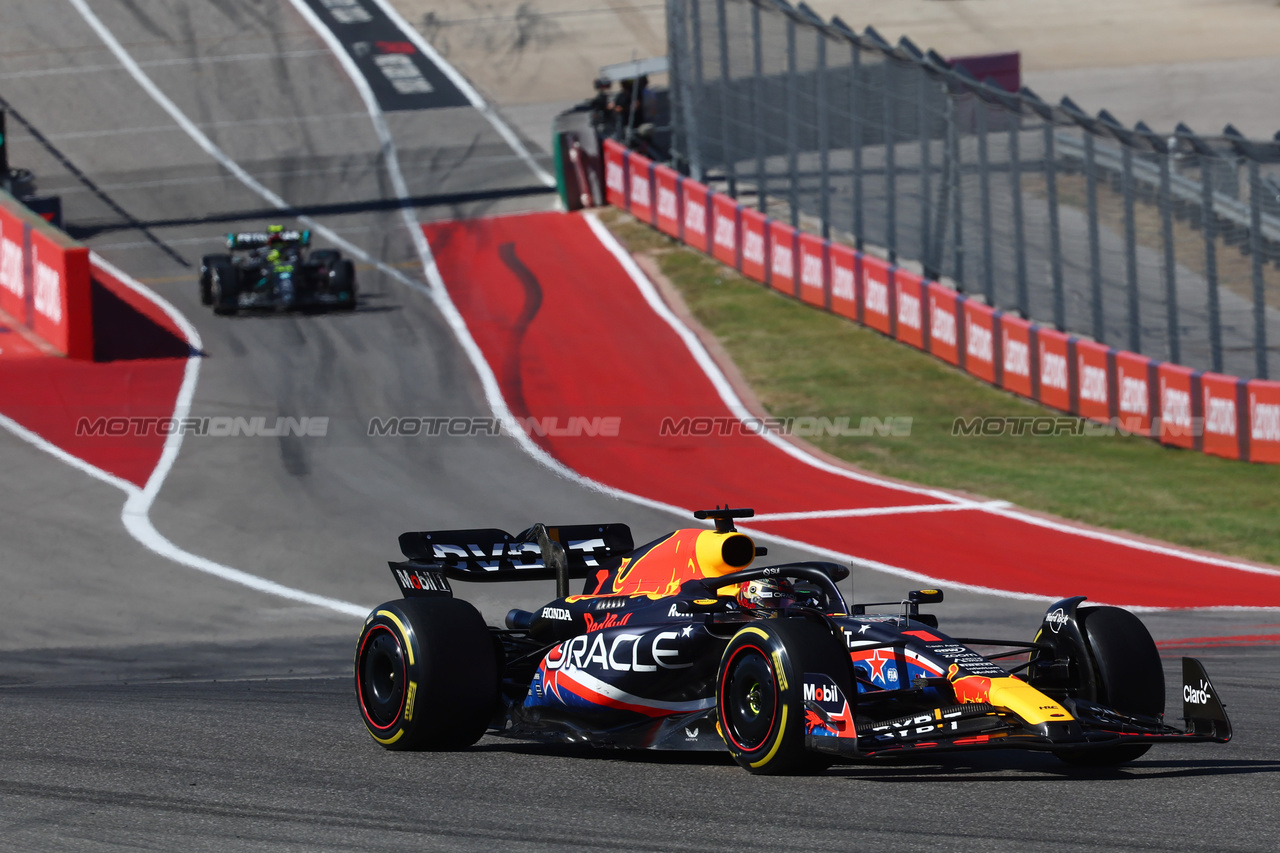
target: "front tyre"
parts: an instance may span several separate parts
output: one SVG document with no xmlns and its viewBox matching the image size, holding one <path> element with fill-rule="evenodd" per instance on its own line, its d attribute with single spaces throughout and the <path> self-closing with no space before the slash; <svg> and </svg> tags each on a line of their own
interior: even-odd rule
<svg viewBox="0 0 1280 853">
<path fill-rule="evenodd" d="M 725 648 L 717 679 L 718 729 L 736 763 L 755 774 L 779 774 L 811 772 L 825 768 L 829 759 L 805 750 L 804 673 L 809 672 L 830 675 L 847 697 L 850 683 L 848 660 L 841 646 L 822 625 L 797 618 L 779 618 L 752 624 L 740 630 Z"/>
<path fill-rule="evenodd" d="M 482 617 L 470 603 L 453 598 L 421 598 L 393 601 L 379 606 L 369 616 L 357 644 L 354 673 L 357 699 L 366 729 L 381 746 L 394 750 L 435 750 L 462 749 L 475 743 L 484 734 L 498 701 L 498 674 L 494 646 Z"/>
<path fill-rule="evenodd" d="M 1088 646 L 1097 687 L 1093 695 L 1083 697 L 1126 714 L 1157 717 L 1165 711 L 1165 690 L 1163 668 L 1155 642 L 1141 621 L 1129 611 L 1114 607 L 1079 608 L 1077 617 Z M 1094 767 L 1116 765 L 1137 759 L 1149 750 L 1151 744 L 1132 744 L 1091 750 L 1062 750 L 1055 753 L 1061 760 L 1073 765 Z"/>
</svg>

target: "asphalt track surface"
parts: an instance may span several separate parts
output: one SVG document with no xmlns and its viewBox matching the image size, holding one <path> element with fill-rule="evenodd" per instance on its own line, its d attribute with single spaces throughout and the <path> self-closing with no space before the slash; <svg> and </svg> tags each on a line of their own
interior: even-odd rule
<svg viewBox="0 0 1280 853">
<path fill-rule="evenodd" d="M 555 849 L 589 845 L 641 850 L 796 849 L 1267 849 L 1273 846 L 1280 730 L 1269 704 L 1279 666 L 1274 645 L 1215 645 L 1199 653 L 1228 703 L 1238 735 L 1232 745 L 1166 748 L 1123 770 L 1082 776 L 1045 757 L 996 754 L 841 768 L 815 778 L 758 779 L 720 758 L 576 752 L 486 739 L 471 753 L 385 754 L 361 730 L 348 675 L 358 619 L 250 590 L 185 568 L 144 549 L 120 525 L 122 494 L 7 433 L 0 433 L 0 589 L 0 848 L 13 850 L 206 849 Z M 370 439 L 365 426 L 374 415 L 490 415 L 478 376 L 430 300 L 392 275 L 361 264 L 361 307 L 352 315 L 215 318 L 197 304 L 193 268 L 227 230 L 257 228 L 283 217 L 203 152 L 123 69 L 68 2 L 9 0 L 0 32 L 0 93 L 62 157 L 11 124 L 13 148 L 67 204 L 67 218 L 103 257 L 154 288 L 194 323 L 205 345 L 193 415 L 330 417 L 327 439 L 187 439 L 150 515 L 157 530 L 190 553 L 313 593 L 368 606 L 395 595 L 385 564 L 403 530 L 487 524 L 517 530 L 533 521 L 625 520 L 644 539 L 685 523 L 673 514 L 593 493 L 546 470 L 507 438 Z M 89 6 L 174 103 L 253 178 L 402 275 L 421 280 L 421 268 L 364 104 L 325 44 L 288 3 L 93 2 Z M 388 116 L 408 188 L 423 222 L 545 208 L 530 169 L 474 109 L 449 108 Z M 1043 608 L 1036 602 L 957 592 L 941 608 L 944 630 L 1029 637 Z M 1147 613 L 1157 639 L 1274 636 L 1273 611 Z M 551 596 L 548 584 L 483 589 L 478 602 L 488 618 Z M 858 598 L 900 596 L 903 579 L 857 569 Z M 1181 648 L 1165 661 L 1172 683 Z"/>
</svg>

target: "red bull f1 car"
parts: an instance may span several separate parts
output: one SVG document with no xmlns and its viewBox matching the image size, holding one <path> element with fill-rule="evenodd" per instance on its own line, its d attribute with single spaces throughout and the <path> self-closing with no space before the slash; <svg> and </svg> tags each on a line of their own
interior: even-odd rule
<svg viewBox="0 0 1280 853">
<path fill-rule="evenodd" d="M 310 231 L 285 230 L 282 226 L 270 226 L 266 232 L 241 232 L 227 235 L 226 244 L 231 254 L 206 255 L 202 258 L 199 285 L 202 304 L 211 305 L 216 314 L 231 315 L 242 309 L 261 309 L 288 310 L 310 308 L 354 309 L 357 301 L 357 288 L 354 264 L 337 250 L 319 249 L 308 252 Z"/>
<path fill-rule="evenodd" d="M 1232 725 L 1201 663 L 1183 657 L 1181 727 L 1165 719 L 1165 682 L 1157 647 L 1139 619 L 1119 608 L 1082 606 L 1083 596 L 1051 604 L 1032 641 L 949 637 L 921 607 L 943 601 L 939 590 L 915 590 L 899 603 L 859 604 L 846 601 L 837 585 L 849 570 L 826 561 L 753 566 L 766 551 L 733 524 L 753 511 L 718 509 L 694 514 L 715 521 L 715 529 L 681 529 L 636 548 L 625 524 L 535 526 L 518 535 L 487 529 L 403 533 L 399 541 L 406 560 L 389 564 L 404 598 L 380 605 L 369 614 L 355 651 L 355 685 L 361 716 L 372 738 L 388 749 L 459 749 L 486 735 L 618 747 L 728 751 L 742 767 L 760 774 L 808 772 L 838 761 L 951 750 L 1017 748 L 1050 752 L 1070 764 L 1093 766 L 1133 761 L 1158 742 L 1229 741 Z M 503 628 L 488 627 L 474 606 L 453 596 L 451 583 L 556 579 L 558 598 L 534 610 L 511 610 Z M 572 579 L 584 580 L 581 592 L 571 595 Z"/>
</svg>

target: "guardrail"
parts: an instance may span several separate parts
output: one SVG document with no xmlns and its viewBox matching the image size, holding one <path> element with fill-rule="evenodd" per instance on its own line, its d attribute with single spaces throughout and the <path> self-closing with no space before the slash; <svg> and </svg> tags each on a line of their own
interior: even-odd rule
<svg viewBox="0 0 1280 853">
<path fill-rule="evenodd" d="M 94 353 L 89 250 L 47 222 L 9 194 L 0 190 L 0 309 L 63 355 L 75 359 L 92 360 Z"/>
<path fill-rule="evenodd" d="M 1110 347 L 1025 320 L 882 259 L 775 219 L 607 139 L 604 143 L 606 201 L 689 246 L 714 257 L 753 280 L 815 307 L 844 317 L 932 355 L 992 385 L 1071 414 L 1180 447 L 1232 459 L 1280 464 L 1280 383 L 1200 371 Z"/>
</svg>

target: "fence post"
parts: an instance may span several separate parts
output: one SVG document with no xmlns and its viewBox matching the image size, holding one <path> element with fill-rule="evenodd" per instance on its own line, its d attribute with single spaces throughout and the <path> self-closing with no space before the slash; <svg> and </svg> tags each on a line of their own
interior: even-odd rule
<svg viewBox="0 0 1280 853">
<path fill-rule="evenodd" d="M 977 111 L 977 126 L 981 216 L 982 224 L 983 262 L 984 267 L 983 278 L 984 293 L 989 305 L 995 306 L 994 259 L 990 189 L 990 179 L 987 136 L 988 128 L 988 111 L 986 102 L 980 97 L 975 98 Z"/>
<path fill-rule="evenodd" d="M 917 63 L 915 69 L 917 81 L 916 91 L 917 109 L 917 120 L 920 143 L 920 183 L 921 191 L 920 214 L 920 231 L 921 261 L 927 278 L 936 278 L 936 271 L 931 273 L 934 267 L 931 249 L 931 158 L 927 100 L 929 77 L 921 64 Z"/>
<path fill-rule="evenodd" d="M 959 135 L 955 97 L 949 94 L 948 101 L 948 144 L 953 165 L 951 175 L 953 186 L 951 194 L 953 238 L 953 276 L 957 287 L 963 292 L 964 284 L 965 251 L 963 238 L 962 193 L 963 163 Z"/>
<path fill-rule="evenodd" d="M 1167 149 L 1160 159 L 1160 205 L 1162 221 L 1162 236 L 1167 312 L 1168 346 L 1169 360 L 1176 364 L 1181 364 L 1176 279 L 1176 263 L 1174 242 L 1171 178 L 1172 161 L 1177 145 L 1176 137 L 1170 136 L 1167 142 Z"/>
<path fill-rule="evenodd" d="M 753 48 L 753 100 L 752 109 L 756 150 L 757 207 L 761 214 L 767 213 L 767 175 L 765 163 L 765 145 L 763 113 L 764 91 L 761 22 L 761 10 L 757 4 L 751 3 L 751 17 Z M 669 0 L 678 3 L 682 0 Z"/>
<path fill-rule="evenodd" d="M 1055 126 L 1051 119 L 1046 121 L 1044 128 L 1044 141 L 1045 151 L 1044 158 L 1046 189 L 1049 223 L 1050 271 L 1051 269 L 1053 296 L 1053 319 L 1055 328 L 1059 331 L 1065 331 L 1065 298 L 1062 262 L 1058 196 L 1056 178 L 1056 170 Z"/>
<path fill-rule="evenodd" d="M 1263 244 L 1261 232 L 1261 203 L 1263 190 L 1258 159 L 1249 157 L 1250 199 L 1250 253 L 1252 272 L 1252 287 L 1254 322 L 1255 373 L 1257 378 L 1268 379 L 1268 362 L 1266 324 L 1265 284 L 1263 274 Z"/>
<path fill-rule="evenodd" d="M 726 5 L 726 0 L 716 0 L 717 24 L 719 31 L 719 63 L 721 83 L 720 89 L 722 155 L 727 182 L 728 195 L 737 198 L 736 163 L 736 155 L 730 152 L 733 140 L 729 107 L 731 88 L 728 48 L 728 32 Z"/>
<path fill-rule="evenodd" d="M 704 114 L 703 92 L 704 88 L 702 56 L 701 46 L 702 42 L 700 12 L 700 2 L 688 3 L 691 14 L 692 44 L 691 57 L 692 71 L 692 93 L 690 115 L 700 117 Z M 702 137 L 695 124 L 690 124 L 690 169 L 693 179 L 700 182 L 705 180 L 705 164 L 701 141 Z"/>
<path fill-rule="evenodd" d="M 829 127 L 826 80 L 826 37 L 821 29 L 815 28 L 817 42 L 816 99 L 818 115 L 818 137 L 820 164 L 820 207 L 821 233 L 824 239 L 830 239 L 829 134 Z"/>
<path fill-rule="evenodd" d="M 1008 117 L 1011 122 L 1009 130 L 1009 158 L 1012 211 L 1014 222 L 1014 245 L 1018 310 L 1024 319 L 1030 317 L 1025 238 L 1021 184 L 1020 140 L 1021 120 L 1021 107 L 1020 102 L 1018 110 Z"/>
<path fill-rule="evenodd" d="M 1216 253 L 1216 242 L 1217 230 L 1213 194 L 1212 157 L 1202 152 L 1200 156 L 1201 174 L 1201 223 L 1205 249 L 1205 269 L 1211 360 L 1213 372 L 1221 373 L 1223 369 Z"/>
<path fill-rule="evenodd" d="M 884 161 L 886 205 L 886 247 L 888 251 L 888 259 L 891 264 L 897 264 L 896 147 L 896 123 L 894 119 L 894 102 L 893 91 L 898 78 L 897 63 L 887 54 L 882 64 L 884 85 L 883 110 Z"/>
<path fill-rule="evenodd" d="M 1125 249 L 1128 305 L 1129 348 L 1132 352 L 1141 353 L 1141 336 L 1138 273 L 1136 247 L 1135 194 L 1133 174 L 1132 149 L 1128 144 L 1123 144 L 1122 153 L 1122 185 L 1124 209 Z"/>
<path fill-rule="evenodd" d="M 1104 312 L 1102 298 L 1101 262 L 1095 155 L 1095 138 L 1092 131 L 1086 127 L 1084 137 L 1087 201 L 1088 239 L 1089 243 L 1092 329 L 1093 338 L 1099 342 L 1105 342 Z"/>
<path fill-rule="evenodd" d="M 941 277 L 944 261 L 947 221 L 947 215 L 950 211 L 952 184 L 952 173 L 958 164 L 953 164 L 951 146 L 954 105 L 945 83 L 939 82 L 940 89 L 944 97 L 944 129 L 939 181 L 940 181 L 939 198 L 936 208 L 934 228 L 932 232 L 934 245 L 930 254 L 933 264 L 933 270 L 926 268 L 926 277 L 937 279 Z"/>
<path fill-rule="evenodd" d="M 790 221 L 793 228 L 799 228 L 798 134 L 798 105 L 796 57 L 796 24 L 793 18 L 786 16 L 787 58 L 786 105 L 787 122 L 787 154 L 788 162 Z"/>
<path fill-rule="evenodd" d="M 851 66 L 850 105 L 851 129 L 853 205 L 853 231 L 856 247 L 860 252 L 865 250 L 863 208 L 863 122 L 860 112 L 863 102 L 861 87 L 862 81 L 861 52 L 858 44 L 854 41 L 851 45 Z"/>
</svg>

